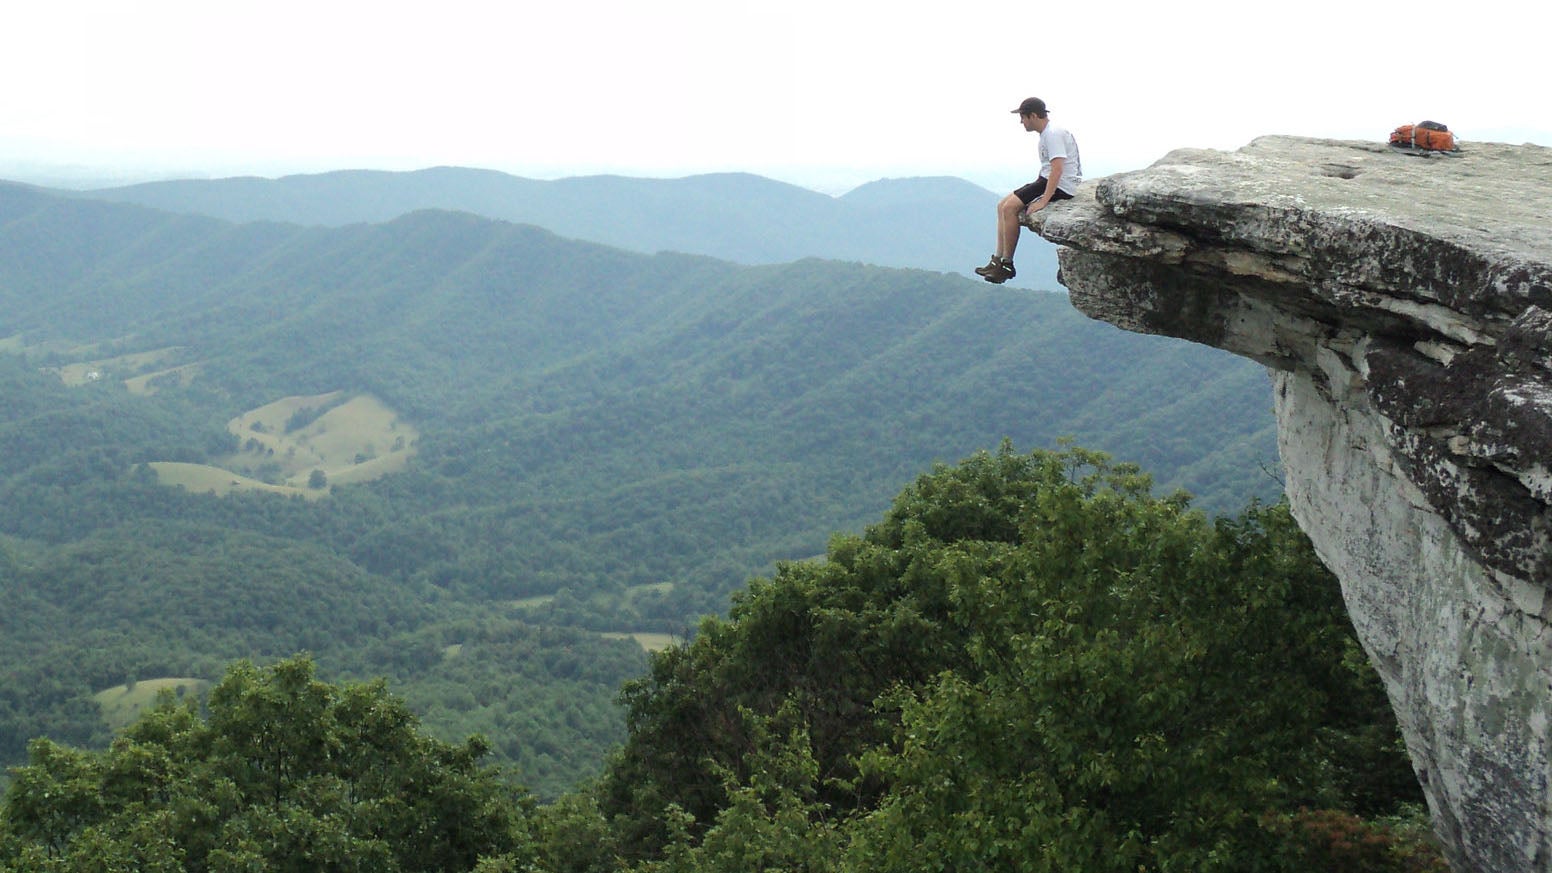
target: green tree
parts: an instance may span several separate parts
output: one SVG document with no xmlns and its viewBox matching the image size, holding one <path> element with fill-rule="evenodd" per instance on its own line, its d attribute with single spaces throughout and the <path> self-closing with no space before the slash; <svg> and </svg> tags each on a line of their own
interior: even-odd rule
<svg viewBox="0 0 1552 873">
<path fill-rule="evenodd" d="M 1303 806 L 1355 808 L 1354 778 L 1372 769 L 1405 774 L 1405 761 L 1394 746 L 1394 723 L 1371 670 L 1354 670 L 1352 636 L 1334 579 L 1319 565 L 1284 507 L 1253 507 L 1238 519 L 1210 522 L 1178 500 L 1149 498 L 1146 478 L 1076 450 L 1030 467 L 1045 483 L 1015 515 L 1016 534 L 994 542 L 960 537 L 941 543 L 937 561 L 954 580 L 955 615 L 968 627 L 971 668 L 943 674 L 924 688 L 897 691 L 902 714 L 895 745 L 872 753 L 869 765 L 892 785 L 891 794 L 855 832 L 858 864 L 896 870 L 983 869 L 1121 871 L 1302 869 L 1268 819 Z M 1365 748 L 1352 737 L 1376 724 L 1388 725 L 1390 742 Z M 1415 784 L 1384 799 L 1391 808 L 1417 794 Z M 935 536 L 929 523 L 914 535 Z"/>
<path fill-rule="evenodd" d="M 666 825 L 673 837 L 663 859 L 640 864 L 638 873 L 738 873 L 755 870 L 829 871 L 839 869 L 844 836 L 837 823 L 842 819 L 819 800 L 819 765 L 794 705 L 790 703 L 770 719 L 747 711 L 741 713 L 754 749 L 744 775 L 725 769 L 720 774 L 728 800 L 699 840 L 689 838 L 693 819 L 677 806 L 670 807 Z"/>
<path fill-rule="evenodd" d="M 780 842 L 806 821 L 820 849 L 803 864 L 862 870 L 1008 869 L 1013 870 L 1298 869 L 1279 819 L 1304 806 L 1384 813 L 1418 797 L 1388 705 L 1356 647 L 1335 580 L 1321 566 L 1284 506 L 1253 506 L 1238 518 L 1212 521 L 1181 495 L 1156 497 L 1138 469 L 1080 449 L 1019 455 L 1006 446 L 918 479 L 864 537 L 837 537 L 824 562 L 783 565 L 773 579 L 754 582 L 724 621 L 709 621 L 691 646 L 655 657 L 651 674 L 625 691 L 630 737 L 606 780 L 603 807 L 618 827 L 625 853 L 671 869 L 724 869 L 761 834 Z M 801 770 L 771 765 L 773 738 L 810 756 L 809 776 L 772 785 L 770 773 Z"/>
<path fill-rule="evenodd" d="M 424 737 L 410 712 L 378 682 L 337 686 L 316 681 L 311 660 L 300 656 L 263 669 L 239 662 L 209 695 L 209 718 L 201 718 L 195 702 L 179 703 L 169 694 L 102 753 L 80 752 L 40 739 L 6 795 L 0 823 L 0 861 L 59 871 L 114 869 L 108 859 L 122 859 L 128 869 L 350 871 L 470 871 L 483 861 L 525 863 L 532 857 L 523 796 L 478 764 L 486 749 L 479 739 L 455 746 Z"/>
</svg>

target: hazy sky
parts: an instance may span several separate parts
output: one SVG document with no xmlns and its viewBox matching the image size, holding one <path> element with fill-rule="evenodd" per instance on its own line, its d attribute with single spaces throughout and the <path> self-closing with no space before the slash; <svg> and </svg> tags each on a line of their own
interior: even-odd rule
<svg viewBox="0 0 1552 873">
<path fill-rule="evenodd" d="M 50 0 L 7 8 L 0 50 L 0 177 L 70 171 L 116 177 L 264 175 L 352 168 L 484 167 L 540 178 L 606 172 L 659 177 L 736 169 L 835 192 L 875 178 L 953 174 L 1002 191 L 1032 178 L 1034 140 L 1009 112 L 1024 96 L 1041 96 L 1076 135 L 1090 176 L 1145 165 L 1176 146 L 1234 148 L 1268 132 L 1380 140 L 1396 125 L 1426 118 L 1445 122 L 1463 139 L 1552 143 L 1552 100 L 1545 92 L 1548 8 L 1522 0 L 1444 4 L 1358 0 L 1299 2 L 994 2 L 916 3 L 799 0 L 753 3 L 730 0 L 423 2 L 332 0 Z"/>
</svg>

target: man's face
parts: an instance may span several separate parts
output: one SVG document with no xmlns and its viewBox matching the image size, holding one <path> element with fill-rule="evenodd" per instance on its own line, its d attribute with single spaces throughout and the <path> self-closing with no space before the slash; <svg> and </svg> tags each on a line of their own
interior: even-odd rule
<svg viewBox="0 0 1552 873">
<path fill-rule="evenodd" d="M 1026 131 L 1034 131 L 1038 129 L 1037 125 L 1039 120 L 1038 116 L 1032 113 L 1020 114 L 1020 119 Z"/>
</svg>

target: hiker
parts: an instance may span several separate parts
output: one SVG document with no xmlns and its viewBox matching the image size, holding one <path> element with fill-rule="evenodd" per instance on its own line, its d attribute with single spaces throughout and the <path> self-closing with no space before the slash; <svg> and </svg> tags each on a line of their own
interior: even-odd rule
<svg viewBox="0 0 1552 873">
<path fill-rule="evenodd" d="M 1082 179 L 1082 168 L 1076 139 L 1068 130 L 1049 123 L 1047 107 L 1041 98 L 1032 97 L 1024 100 L 1015 111 L 1026 131 L 1038 132 L 1041 166 L 1038 179 L 1003 198 L 997 206 L 997 248 L 987 266 L 975 268 L 975 272 L 989 282 L 1000 284 L 1016 276 L 1013 256 L 1019 240 L 1021 215 L 1041 210 L 1054 200 L 1071 199 Z"/>
</svg>

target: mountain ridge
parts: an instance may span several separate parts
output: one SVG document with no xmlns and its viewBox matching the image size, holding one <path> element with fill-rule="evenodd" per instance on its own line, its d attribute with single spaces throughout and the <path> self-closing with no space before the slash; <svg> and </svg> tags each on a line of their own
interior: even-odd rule
<svg viewBox="0 0 1552 873">
<path fill-rule="evenodd" d="M 211 180 L 173 180 L 58 194 L 200 214 L 236 222 L 271 221 L 330 226 L 382 222 L 419 209 L 440 208 L 544 227 L 558 234 L 640 252 L 678 251 L 749 264 L 777 263 L 812 257 L 968 274 L 992 241 L 997 194 L 952 176 L 876 180 L 838 198 L 749 173 L 717 173 L 665 179 L 602 175 L 536 181 L 487 169 L 436 167 L 413 171 L 345 170 L 276 178 L 245 177 Z M 1054 247 L 1033 236 L 1024 245 L 1018 285 L 1056 289 Z"/>
<path fill-rule="evenodd" d="M 38 592 L 11 602 L 79 603 L 97 614 L 36 613 L 58 625 L 0 643 L 0 658 L 40 682 L 48 700 L 0 701 L 0 752 L 14 761 L 40 722 L 62 736 L 90 736 L 91 693 L 138 676 L 209 676 L 232 657 L 285 657 L 295 650 L 252 650 L 255 640 L 313 648 L 327 669 L 389 675 L 436 709 L 428 722 L 448 735 L 491 734 L 551 792 L 580 777 L 619 731 L 613 693 L 637 664 L 600 633 L 681 633 L 772 562 L 819 555 L 831 534 L 868 524 L 906 480 L 999 442 L 1045 446 L 1065 436 L 1155 469 L 1166 486 L 1189 485 L 1171 471 L 1203 466 L 1220 476 L 1203 507 L 1234 509 L 1251 493 L 1275 493 L 1244 460 L 1270 456 L 1268 389 L 1259 369 L 1198 347 L 1137 337 L 1080 316 L 1060 293 L 1013 293 L 951 274 L 812 258 L 756 266 L 683 253 L 642 254 L 466 212 L 419 210 L 382 223 L 324 227 L 217 219 L 0 187 L 0 380 L 10 415 L 0 415 L 0 553 L 30 556 L 11 591 Z M 282 397 L 369 392 L 411 422 L 421 438 L 408 470 L 305 501 L 249 491 L 216 496 L 161 485 L 150 462 L 209 463 L 245 450 L 227 422 Z M 379 588 L 432 616 L 334 639 L 277 619 L 289 586 L 268 579 L 259 601 L 244 591 L 276 564 L 222 551 L 223 531 L 251 544 L 290 543 L 298 575 L 346 570 L 362 603 Z M 450 675 L 505 675 L 510 648 L 447 650 L 475 638 L 474 620 L 543 655 L 533 687 L 491 701 L 445 685 Z M 119 371 L 71 388 L 40 369 L 119 356 L 198 371 L 146 395 L 130 395 Z M 107 565 L 146 603 L 134 616 L 163 615 L 153 633 L 87 593 Z M 209 544 L 210 566 L 163 560 L 157 549 L 188 536 Z M 1180 406 L 1157 386 L 1200 386 L 1229 417 Z M 583 715 L 556 725 L 551 696 L 568 687 Z M 149 606 L 156 590 L 176 584 L 190 602 Z M 515 740 L 537 724 L 552 741 L 532 748 Z M 288 629 L 267 637 L 252 624 Z"/>
</svg>

